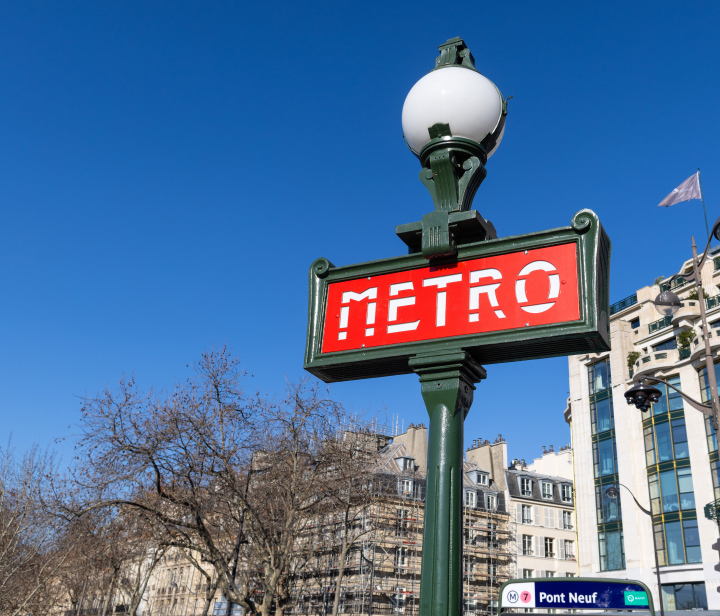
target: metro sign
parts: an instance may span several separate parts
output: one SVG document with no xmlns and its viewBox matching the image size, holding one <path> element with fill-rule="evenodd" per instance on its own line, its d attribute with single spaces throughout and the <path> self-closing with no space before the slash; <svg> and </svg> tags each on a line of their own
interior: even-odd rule
<svg viewBox="0 0 720 616">
<path fill-rule="evenodd" d="M 608 291 L 609 241 L 594 213 L 586 209 L 575 216 L 571 227 L 460 246 L 457 258 L 429 264 L 421 255 L 415 254 L 386 260 L 336 268 L 322 258 L 311 267 L 310 319 L 305 368 L 327 382 L 411 372 L 407 361 L 414 355 L 443 350 L 464 349 L 484 364 L 608 349 Z"/>
</svg>

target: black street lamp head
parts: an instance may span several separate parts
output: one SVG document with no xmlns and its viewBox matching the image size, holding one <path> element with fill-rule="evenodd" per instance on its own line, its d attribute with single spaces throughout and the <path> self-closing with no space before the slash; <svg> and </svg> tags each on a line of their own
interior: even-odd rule
<svg viewBox="0 0 720 616">
<path fill-rule="evenodd" d="M 633 386 L 624 394 L 628 405 L 635 405 L 639 410 L 644 411 L 650 409 L 652 403 L 658 402 L 662 394 L 661 391 L 654 387 L 646 384 L 643 378 L 639 383 Z"/>
<path fill-rule="evenodd" d="M 608 497 L 612 499 L 616 499 L 620 496 L 620 492 L 618 488 L 614 486 L 609 486 L 605 492 Z"/>
<path fill-rule="evenodd" d="M 668 290 L 660 293 L 653 302 L 657 311 L 661 314 L 665 316 L 675 315 L 678 311 L 682 305 L 680 298 L 676 294 Z"/>
</svg>

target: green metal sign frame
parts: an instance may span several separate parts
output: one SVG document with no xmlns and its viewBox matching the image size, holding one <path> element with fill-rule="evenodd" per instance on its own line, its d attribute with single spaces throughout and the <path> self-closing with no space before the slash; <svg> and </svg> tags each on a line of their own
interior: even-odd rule
<svg viewBox="0 0 720 616">
<path fill-rule="evenodd" d="M 323 258 L 316 260 L 310 270 L 308 329 L 304 365 L 305 369 L 327 383 L 412 373 L 411 358 L 420 355 L 443 354 L 464 351 L 477 363 L 489 364 L 592 352 L 602 352 L 610 349 L 609 326 L 609 283 L 610 241 L 595 213 L 587 208 L 575 214 L 570 226 L 523 235 L 493 239 L 457 246 L 457 256 L 431 260 L 431 266 L 575 242 L 577 247 L 578 287 L 580 319 L 576 321 L 387 346 L 322 354 L 323 329 L 329 285 L 334 282 L 417 269 L 428 265 L 427 259 L 420 253 L 340 267 Z"/>
</svg>

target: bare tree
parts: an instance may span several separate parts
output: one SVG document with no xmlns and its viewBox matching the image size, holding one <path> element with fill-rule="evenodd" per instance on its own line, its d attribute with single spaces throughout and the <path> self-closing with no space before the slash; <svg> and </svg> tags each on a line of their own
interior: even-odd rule
<svg viewBox="0 0 720 616">
<path fill-rule="evenodd" d="M 56 600 L 56 587 L 51 581 L 68 556 L 68 551 L 59 549 L 58 538 L 62 531 L 62 520 L 54 515 L 49 489 L 50 479 L 56 471 L 56 464 L 51 454 L 41 452 L 35 446 L 20 459 L 16 459 L 13 448 L 9 445 L 5 451 L 0 450 L 0 614 L 7 616 L 48 610 Z"/>
<path fill-rule="evenodd" d="M 141 394 L 132 379 L 122 381 L 117 391 L 106 390 L 96 397 L 84 400 L 77 484 L 84 497 L 83 513 L 112 506 L 144 516 L 152 524 L 155 542 L 184 549 L 212 565 L 220 589 L 228 600 L 241 605 L 249 612 L 268 616 L 274 608 L 280 615 L 291 599 L 290 589 L 302 575 L 310 549 L 301 547 L 312 524 L 332 504 L 328 477 L 335 463 L 326 443 L 338 434 L 342 409 L 311 385 L 289 386 L 283 399 L 274 400 L 258 395 L 246 396 L 240 386 L 242 375 L 237 363 L 225 349 L 203 355 L 196 367 L 197 376 L 168 393 Z M 238 558 L 242 566 L 232 574 Z"/>
</svg>

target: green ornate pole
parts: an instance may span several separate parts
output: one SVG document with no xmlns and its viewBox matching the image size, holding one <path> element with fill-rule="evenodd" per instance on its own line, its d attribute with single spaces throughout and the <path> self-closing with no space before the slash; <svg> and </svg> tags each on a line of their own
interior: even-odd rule
<svg viewBox="0 0 720 616">
<path fill-rule="evenodd" d="M 430 419 L 422 567 L 421 572 L 420 616 L 458 616 L 462 608 L 462 553 L 463 549 L 462 520 L 463 453 L 464 421 L 472 402 L 475 384 L 486 377 L 486 371 L 464 351 L 432 355 L 418 355 L 410 360 L 410 365 L 420 377 L 422 394 Z"/>
</svg>

